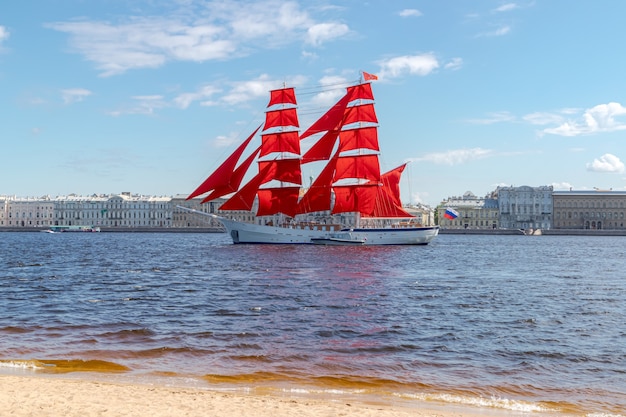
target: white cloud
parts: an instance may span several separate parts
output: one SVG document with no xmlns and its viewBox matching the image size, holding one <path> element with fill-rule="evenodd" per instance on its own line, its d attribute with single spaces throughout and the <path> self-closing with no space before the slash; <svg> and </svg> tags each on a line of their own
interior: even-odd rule
<svg viewBox="0 0 626 417">
<path fill-rule="evenodd" d="M 266 0 L 251 2 L 216 2 L 208 3 L 208 11 L 210 20 L 228 27 L 233 27 L 233 40 L 259 40 L 263 42 L 276 42 L 283 43 L 289 40 L 284 38 L 299 32 L 315 23 L 307 12 L 300 10 L 297 1 Z"/>
<path fill-rule="evenodd" d="M 505 26 L 501 26 L 496 29 L 489 31 L 480 33 L 476 35 L 476 39 L 477 38 L 498 37 L 508 35 L 511 31 L 511 27 L 507 25 L 503 25 Z"/>
<path fill-rule="evenodd" d="M 430 197 L 430 193 L 428 192 L 415 192 L 411 195 L 411 199 L 410 203 L 415 204 L 426 204 Z"/>
<path fill-rule="evenodd" d="M 228 105 L 228 106 L 245 104 L 252 100 L 261 98 L 268 99 L 268 92 L 273 89 L 280 88 L 283 84 L 285 80 L 279 80 L 271 79 L 267 74 L 263 74 L 255 79 L 245 81 L 229 83 L 230 87 L 222 96 L 215 99 L 202 101 L 200 104 L 204 106 L 223 105 Z M 194 101 L 200 98 L 203 93 L 207 98 L 217 93 L 222 91 L 223 84 L 220 84 L 220 88 L 208 86 L 204 87 L 200 93 L 190 93 L 186 96 L 182 95 L 177 98 L 177 103 L 181 108 L 183 104 L 190 104 L 189 100 Z M 304 77 L 297 76 L 290 79 L 288 85 L 297 86 L 303 84 L 305 81 Z"/>
<path fill-rule="evenodd" d="M 503 36 L 507 34 L 511 31 L 511 27 L 509 26 L 503 26 L 491 32 L 484 33 L 483 36 L 490 37 L 494 37 Z"/>
<path fill-rule="evenodd" d="M 402 17 L 418 17 L 424 15 L 419 10 L 415 9 L 404 9 L 397 14 Z"/>
<path fill-rule="evenodd" d="M 115 26 L 107 23 L 85 21 L 53 23 L 47 26 L 70 34 L 70 43 L 77 52 L 83 54 L 87 60 L 94 62 L 104 77 L 122 73 L 130 69 L 143 68 L 155 68 L 163 65 L 169 60 L 185 60 L 201 62 L 207 60 L 225 58 L 236 50 L 229 40 L 220 39 L 220 29 L 207 26 L 202 27 L 182 24 L 174 21 L 166 21 L 159 19 L 142 19 Z"/>
<path fill-rule="evenodd" d="M 626 109 L 619 103 L 611 102 L 607 104 L 601 104 L 585 111 L 580 120 L 574 121 L 567 121 L 555 128 L 548 128 L 543 130 L 544 133 L 565 136 L 575 136 L 598 133 L 618 131 L 626 129 L 626 124 L 616 120 L 616 117 L 626 115 Z"/>
<path fill-rule="evenodd" d="M 8 39 L 10 34 L 8 30 L 4 26 L 0 26 L 0 53 L 4 52 L 5 50 L 3 43 Z"/>
<path fill-rule="evenodd" d="M 311 26 L 308 30 L 307 42 L 314 46 L 319 46 L 324 43 L 333 39 L 341 37 L 349 32 L 348 26 L 344 24 L 334 23 L 322 23 Z"/>
<path fill-rule="evenodd" d="M 389 78 L 396 78 L 407 74 L 424 76 L 429 74 L 439 67 L 439 63 L 435 56 L 431 53 L 425 53 L 427 54 L 413 55 L 407 55 L 394 57 L 380 63 L 381 69 L 379 76 L 380 79 Z"/>
<path fill-rule="evenodd" d="M 515 116 L 510 113 L 506 111 L 498 112 L 489 113 L 486 118 L 478 119 L 469 119 L 467 120 L 469 123 L 483 125 L 487 125 L 504 122 L 511 122 L 516 120 Z"/>
<path fill-rule="evenodd" d="M 319 56 L 315 53 L 307 51 L 302 51 L 301 54 L 301 58 L 309 61 L 313 61 L 319 58 Z"/>
<path fill-rule="evenodd" d="M 253 80 L 233 83 L 230 91 L 221 98 L 220 101 L 230 105 L 240 104 L 248 101 L 252 98 L 267 97 L 269 91 L 278 86 L 278 82 L 274 80 L 270 79 L 268 75 L 265 74 Z"/>
<path fill-rule="evenodd" d="M 110 115 L 115 116 L 120 116 L 126 114 L 137 114 L 150 115 L 154 114 L 155 110 L 168 107 L 168 104 L 166 103 L 161 95 L 148 95 L 146 96 L 135 96 L 131 98 L 136 102 L 129 107 L 123 109 L 110 112 Z"/>
<path fill-rule="evenodd" d="M 563 122 L 563 116 L 558 114 L 541 112 L 537 112 L 529 114 L 521 118 L 529 123 L 535 125 L 548 125 Z"/>
<path fill-rule="evenodd" d="M 7 40 L 9 37 L 9 33 L 5 26 L 0 26 L 0 45 L 1 45 L 3 41 Z"/>
<path fill-rule="evenodd" d="M 563 182 L 559 183 L 553 183 L 551 184 L 555 190 L 564 190 L 573 189 L 573 185 L 567 182 Z"/>
<path fill-rule="evenodd" d="M 311 98 L 310 103 L 314 107 L 326 108 L 333 105 L 343 94 L 343 90 L 335 88 L 324 88 L 324 86 L 331 86 L 329 87 L 345 84 L 349 81 L 345 77 L 334 75 L 328 75 L 323 77 L 319 81 L 319 83 L 322 87 L 322 91 L 316 94 Z"/>
<path fill-rule="evenodd" d="M 594 172 L 623 173 L 625 169 L 624 164 L 617 156 L 607 153 L 596 159 L 592 162 L 587 164 L 587 170 Z"/>
<path fill-rule="evenodd" d="M 218 148 L 223 148 L 232 146 L 234 144 L 243 142 L 242 141 L 242 139 L 240 135 L 236 133 L 232 133 L 228 136 L 220 135 L 216 137 L 214 141 L 213 142 L 214 146 Z"/>
<path fill-rule="evenodd" d="M 485 158 L 496 155 L 493 150 L 478 148 L 472 148 L 470 149 L 461 149 L 438 153 L 430 153 L 418 158 L 411 158 L 410 161 L 422 161 L 431 162 L 436 164 L 449 165 L 459 165 L 471 161 Z"/>
<path fill-rule="evenodd" d="M 196 92 L 188 93 L 183 93 L 174 98 L 174 104 L 181 109 L 185 109 L 189 107 L 193 102 L 206 100 L 222 90 L 214 86 L 206 85 L 199 88 Z"/>
<path fill-rule="evenodd" d="M 449 62 L 444 65 L 444 68 L 450 70 L 457 70 L 461 68 L 463 64 L 463 62 L 462 58 L 457 57 L 455 58 L 454 58 Z"/>
<path fill-rule="evenodd" d="M 518 8 L 519 7 L 517 4 L 513 3 L 508 3 L 500 6 L 493 10 L 496 12 L 504 12 L 513 10 Z"/>
<path fill-rule="evenodd" d="M 92 92 L 86 89 L 78 88 L 74 88 L 72 89 L 65 89 L 61 91 L 62 96 L 64 104 L 71 104 L 77 102 L 83 101 L 84 99 L 92 94 Z"/>
<path fill-rule="evenodd" d="M 194 10 L 193 14 L 186 12 L 190 8 L 182 5 L 180 10 L 172 12 L 167 18 L 149 16 L 143 17 L 130 17 L 123 21 L 113 22 L 83 20 L 48 23 L 46 27 L 68 34 L 70 46 L 89 61 L 93 62 L 103 77 L 116 75 L 132 69 L 160 67 L 170 61 L 183 61 L 204 62 L 214 60 L 234 59 L 250 54 L 259 49 L 266 49 L 289 43 L 306 42 L 316 47 L 350 33 L 348 25 L 331 22 L 317 22 L 295 1 L 266 0 L 242 4 L 238 2 L 204 2 L 202 8 Z"/>
</svg>

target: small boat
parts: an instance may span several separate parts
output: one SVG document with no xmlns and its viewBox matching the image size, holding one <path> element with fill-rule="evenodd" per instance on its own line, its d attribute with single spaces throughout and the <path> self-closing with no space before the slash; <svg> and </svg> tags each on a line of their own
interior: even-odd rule
<svg viewBox="0 0 626 417">
<path fill-rule="evenodd" d="M 61 226 L 50 226 L 50 229 L 45 232 L 52 233 L 61 233 L 76 232 L 87 233 L 100 232 L 100 228 L 95 226 L 76 225 L 72 226 L 66 225 Z"/>
<path fill-rule="evenodd" d="M 409 245 L 426 245 L 438 235 L 439 226 L 421 226 L 410 222 L 415 218 L 402 207 L 400 195 L 400 179 L 406 164 L 381 174 L 379 160 L 378 121 L 375 111 L 371 81 L 377 77 L 362 72 L 361 81 L 347 87 L 344 96 L 304 132 L 300 134 L 295 89 L 286 87 L 270 91 L 270 100 L 265 113 L 265 124 L 257 128 L 217 169 L 189 195 L 187 200 L 205 195 L 202 203 L 231 195 L 218 209 L 221 213 L 229 211 L 249 212 L 254 215 L 254 222 L 245 222 L 207 213 L 223 224 L 234 243 L 277 244 Z M 324 165 L 319 174 L 307 187 L 303 186 L 302 166 L 315 162 Z M 244 178 L 255 160 L 259 166 L 256 174 L 242 186 Z M 305 153 L 301 155 L 301 141 L 315 139 Z M 261 145 L 257 147 L 249 145 L 260 130 Z M 347 239 L 335 236 L 335 232 L 349 232 L 352 236 Z M 248 147 L 252 149 L 244 159 L 244 153 Z M 319 225 L 312 228 L 312 218 Z"/>
<path fill-rule="evenodd" d="M 312 238 L 311 242 L 316 245 L 321 245 L 344 246 L 362 246 L 366 243 L 366 239 L 361 239 L 353 237 L 350 233 L 343 234 L 335 234 L 328 237 Z"/>
</svg>

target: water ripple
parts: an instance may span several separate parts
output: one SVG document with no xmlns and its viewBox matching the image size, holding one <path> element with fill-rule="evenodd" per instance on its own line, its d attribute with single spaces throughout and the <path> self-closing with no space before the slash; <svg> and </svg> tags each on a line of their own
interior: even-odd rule
<svg viewBox="0 0 626 417">
<path fill-rule="evenodd" d="M 3 295 L 0 312 L 0 369 L 54 369 L 58 372 L 103 371 L 196 377 L 207 383 L 305 387 L 312 392 L 346 391 L 453 402 L 484 404 L 516 410 L 558 410 L 615 415 L 626 408 L 626 283 L 622 272 L 626 266 L 626 238 L 612 237 L 441 236 L 427 247 L 344 247 L 231 245 L 226 235 L 196 234 L 83 234 L 1 233 L 0 238 L 0 289 Z"/>
</svg>

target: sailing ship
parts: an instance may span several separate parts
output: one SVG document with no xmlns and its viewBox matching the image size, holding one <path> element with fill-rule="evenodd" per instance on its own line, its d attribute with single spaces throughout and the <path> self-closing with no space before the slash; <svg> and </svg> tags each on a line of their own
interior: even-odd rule
<svg viewBox="0 0 626 417">
<path fill-rule="evenodd" d="M 208 214 L 221 222 L 235 243 L 354 245 L 426 245 L 438 235 L 439 226 L 423 226 L 401 206 L 399 182 L 406 163 L 386 173 L 381 173 L 379 161 L 378 121 L 375 110 L 371 80 L 376 77 L 364 72 L 360 81 L 346 88 L 345 94 L 325 113 L 300 135 L 295 88 L 286 86 L 270 91 L 270 99 L 265 112 L 265 121 L 203 182 L 188 196 L 187 200 L 205 195 L 202 203 L 231 195 L 218 209 L 222 213 L 229 211 L 248 211 L 254 213 L 255 223 L 249 223 L 213 214 Z M 303 184 L 303 167 L 314 163 L 323 164 L 319 174 L 306 188 Z M 260 130 L 261 145 L 250 151 L 247 157 L 242 157 Z M 247 182 L 242 181 L 256 160 L 258 168 L 255 175 Z M 317 139 L 302 155 L 301 144 L 307 139 Z"/>
</svg>

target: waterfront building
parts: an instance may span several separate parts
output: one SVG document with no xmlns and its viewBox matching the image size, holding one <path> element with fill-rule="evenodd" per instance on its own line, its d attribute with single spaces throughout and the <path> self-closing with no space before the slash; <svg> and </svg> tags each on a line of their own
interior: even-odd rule
<svg viewBox="0 0 626 417">
<path fill-rule="evenodd" d="M 500 227 L 507 229 L 540 229 L 547 230 L 551 228 L 552 212 L 552 203 L 553 186 L 541 186 L 537 187 L 523 186 L 515 187 L 511 186 L 509 187 L 498 187 L 496 190 L 499 208 Z"/>
<path fill-rule="evenodd" d="M 172 227 L 181 228 L 214 228 L 223 229 L 221 223 L 209 216 L 198 213 L 189 212 L 179 207 L 183 207 L 204 213 L 220 215 L 218 209 L 226 200 L 221 198 L 202 204 L 203 197 L 199 197 L 187 200 L 187 195 L 179 195 L 174 196 L 171 200 L 173 210 Z"/>
<path fill-rule="evenodd" d="M 202 197 L 187 200 L 186 194 L 169 197 L 147 196 L 124 192 L 117 194 L 94 194 L 86 196 L 73 194 L 54 197 L 12 197 L 0 196 L 0 228 L 48 228 L 52 226 L 73 227 L 82 226 L 109 228 L 201 228 L 222 229 L 221 223 L 212 217 L 182 209 L 183 207 L 204 213 L 213 214 L 247 223 L 295 221 L 316 224 L 344 224 L 354 220 L 355 213 L 345 213 L 338 215 L 331 215 L 329 211 L 311 214 L 293 219 L 280 215 L 270 217 L 258 218 L 253 214 L 256 209 L 256 200 L 251 211 L 221 211 L 220 207 L 226 200 L 221 198 L 202 204 Z M 433 209 L 421 205 L 404 208 L 416 217 L 415 221 L 426 226 L 434 224 Z M 362 218 L 363 222 L 371 220 Z"/>
<path fill-rule="evenodd" d="M 499 227 L 498 210 L 498 204 L 494 194 L 492 193 L 484 197 L 476 197 L 471 191 L 467 191 L 462 197 L 451 197 L 444 201 L 438 206 L 437 211 L 438 223 L 442 228 L 449 229 L 471 228 L 472 229 L 496 229 Z M 447 208 L 453 208 L 459 215 L 454 219 L 448 219 L 444 215 Z"/>
<path fill-rule="evenodd" d="M 626 230 L 625 216 L 626 210 L 626 191 L 618 191 L 595 189 L 580 191 L 553 191 L 553 198 L 554 213 L 553 222 L 553 228 L 558 229 Z"/>
<path fill-rule="evenodd" d="M 9 197 L 4 196 L 0 196 L 0 227 L 6 227 L 8 223 L 8 217 L 9 201 Z"/>
<path fill-rule="evenodd" d="M 100 195 L 82 196 L 73 194 L 66 196 L 46 197 L 0 197 L 0 227 L 19 228 L 47 228 L 51 226 L 89 226 L 112 227 L 171 227 L 172 208 L 170 202 L 170 197 L 161 197 L 134 195 L 127 192 L 114 195 Z"/>
<path fill-rule="evenodd" d="M 53 226 L 59 226 L 88 225 L 106 227 L 171 227 L 172 221 L 171 197 L 164 197 L 133 195 L 128 192 L 112 195 L 79 196 L 74 194 L 53 199 L 54 205 L 54 213 Z"/>
<path fill-rule="evenodd" d="M 402 208 L 407 212 L 415 217 L 415 221 L 420 224 L 424 226 L 431 226 L 435 224 L 434 217 L 434 211 L 431 207 L 421 204 L 405 206 Z"/>
<path fill-rule="evenodd" d="M 30 197 L 9 197 L 5 196 L 0 198 L 0 227 L 46 227 L 52 224 L 54 209 L 54 205 L 48 196 L 38 198 Z"/>
</svg>

